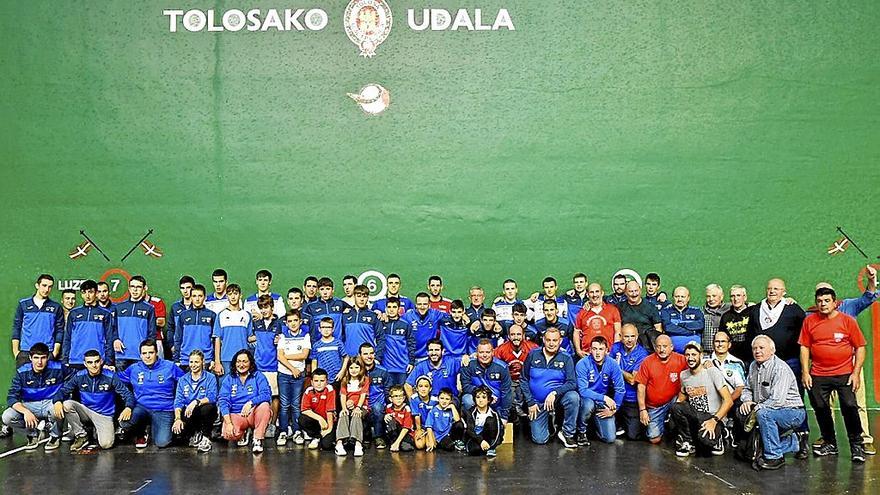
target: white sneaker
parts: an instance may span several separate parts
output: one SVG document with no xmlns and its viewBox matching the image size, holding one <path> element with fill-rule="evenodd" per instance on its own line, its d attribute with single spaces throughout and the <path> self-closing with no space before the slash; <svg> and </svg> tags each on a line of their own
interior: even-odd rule
<svg viewBox="0 0 880 495">
<path fill-rule="evenodd" d="M 353 455 L 356 457 L 362 457 L 364 453 L 362 445 L 360 442 L 356 442 L 354 449 Z"/>
<path fill-rule="evenodd" d="M 346 456 L 347 454 L 346 450 L 342 443 L 337 443 L 335 448 L 335 452 L 337 456 Z"/>
<path fill-rule="evenodd" d="M 258 454 L 263 452 L 263 440 L 255 439 L 254 438 L 253 444 L 252 451 L 254 454 Z"/>
<path fill-rule="evenodd" d="M 303 445 L 305 441 L 304 437 L 301 431 L 298 431 L 293 434 L 293 440 L 296 445 Z"/>
<path fill-rule="evenodd" d="M 201 444 L 202 437 L 201 433 L 197 432 L 191 436 L 191 437 L 188 444 L 190 447 L 197 447 Z"/>
<path fill-rule="evenodd" d="M 203 436 L 197 448 L 199 452 L 203 452 L 205 453 L 211 451 L 212 447 L 212 443 L 210 439 L 211 438 L 205 437 Z"/>
<path fill-rule="evenodd" d="M 313 439 L 309 441 L 308 448 L 313 450 L 318 448 L 319 446 L 319 439 Z"/>
<path fill-rule="evenodd" d="M 237 445 L 240 447 L 244 447 L 248 445 L 250 441 L 250 430 L 247 430 L 242 437 L 238 440 Z"/>
<path fill-rule="evenodd" d="M 279 446 L 283 446 L 287 444 L 288 438 L 287 432 L 282 431 L 279 435 L 276 441 L 276 445 Z"/>
</svg>

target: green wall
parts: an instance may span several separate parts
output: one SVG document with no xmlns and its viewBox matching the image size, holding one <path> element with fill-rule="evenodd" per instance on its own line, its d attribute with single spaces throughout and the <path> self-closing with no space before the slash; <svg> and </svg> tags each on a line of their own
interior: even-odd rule
<svg viewBox="0 0 880 495">
<path fill-rule="evenodd" d="M 234 280 L 250 288 L 254 271 L 269 266 L 281 291 L 313 273 L 335 276 L 372 269 L 401 272 L 407 294 L 417 291 L 431 272 L 445 275 L 448 295 L 461 296 L 475 282 L 494 289 L 509 275 L 518 279 L 524 292 L 534 290 L 546 273 L 566 279 L 580 269 L 604 283 L 618 267 L 661 272 L 665 286 L 744 283 L 758 299 L 767 277 L 784 275 L 794 296 L 805 301 L 814 282 L 825 278 L 855 294 L 854 275 L 862 262 L 854 251 L 833 259 L 824 253 L 840 224 L 873 256 L 880 254 L 877 214 L 880 95 L 880 4 L 872 1 L 494 1 L 393 2 L 395 26 L 374 59 L 361 59 L 341 28 L 345 1 L 285 2 L 5 1 L 0 18 L 0 158 L 5 219 L 1 225 L 0 321 L 11 322 L 15 301 L 30 294 L 34 275 L 46 270 L 62 278 L 97 277 L 113 266 L 146 275 L 157 293 L 172 299 L 178 277 L 186 272 L 207 283 L 212 268 L 226 266 Z M 322 7 L 331 21 L 322 32 L 228 33 L 169 33 L 164 8 Z M 482 8 L 488 18 L 500 7 L 509 9 L 517 30 L 493 32 L 414 32 L 406 24 L 405 8 Z M 380 117 L 366 117 L 345 94 L 375 81 L 392 91 L 392 106 Z M 156 261 L 136 252 L 122 265 L 117 260 L 150 228 L 166 256 Z M 66 258 L 83 227 L 114 261 L 107 263 L 95 252 L 76 262 Z M 2 352 L 0 380 L 7 381 L 11 358 Z"/>
</svg>

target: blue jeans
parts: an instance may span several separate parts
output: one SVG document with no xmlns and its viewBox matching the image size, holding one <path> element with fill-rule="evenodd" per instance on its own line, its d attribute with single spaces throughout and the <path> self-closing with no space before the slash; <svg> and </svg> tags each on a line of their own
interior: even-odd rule
<svg viewBox="0 0 880 495">
<path fill-rule="evenodd" d="M 804 408 L 782 408 L 778 409 L 760 408 L 756 414 L 764 450 L 764 458 L 768 460 L 781 458 L 786 453 L 799 451 L 798 438 L 792 432 L 800 427 L 804 421 L 806 416 Z M 780 433 L 788 433 L 781 437 Z"/>
<path fill-rule="evenodd" d="M 606 443 L 613 443 L 616 438 L 616 430 L 615 417 L 601 418 L 594 413 L 607 408 L 604 403 L 597 403 L 592 399 L 581 397 L 578 420 L 578 432 L 586 433 L 590 419 L 593 417 L 597 434 L 600 440 Z"/>
<path fill-rule="evenodd" d="M 580 397 L 576 391 L 569 391 L 560 398 L 558 395 L 555 403 L 555 409 L 562 409 L 564 416 L 562 431 L 565 436 L 572 437 L 576 431 L 576 426 L 580 403 Z M 549 422 L 552 420 L 549 413 L 544 409 L 543 403 L 538 403 L 539 411 L 537 417 L 530 422 L 530 428 L 531 438 L 534 443 L 541 444 L 546 444 L 550 441 Z"/>
<path fill-rule="evenodd" d="M 50 436 L 54 438 L 60 437 L 60 425 L 56 422 L 52 400 L 48 399 L 44 400 L 21 403 L 35 415 L 38 420 L 45 420 L 50 427 Z M 34 429 L 26 427 L 23 414 L 10 407 L 2 413 L 2 422 L 10 427 L 18 429 L 25 429 L 27 437 L 34 437 L 38 436 L 38 432 Z"/>
<path fill-rule="evenodd" d="M 647 426 L 647 435 L 648 439 L 654 439 L 662 436 L 665 430 L 665 422 L 672 405 L 676 402 L 677 398 L 676 398 L 665 404 L 655 408 L 647 407 L 647 411 L 649 416 L 649 422 Z"/>
<path fill-rule="evenodd" d="M 380 402 L 381 403 L 370 403 L 370 422 L 372 426 L 372 438 L 375 439 L 383 438 L 385 434 L 385 423 L 384 419 L 385 411 L 385 404 Z"/>
<path fill-rule="evenodd" d="M 174 411 L 154 411 L 146 408 L 138 404 L 134 408 L 130 420 L 122 426 L 126 429 L 133 429 L 137 435 L 144 431 L 147 423 L 151 423 L 151 434 L 157 447 L 162 448 L 166 447 L 171 444 L 172 437 L 172 433 L 171 429 L 174 421 Z"/>
<path fill-rule="evenodd" d="M 278 375 L 278 380 L 280 407 L 278 420 L 281 432 L 287 432 L 288 426 L 292 426 L 294 432 L 299 431 L 300 429 L 298 420 L 301 412 L 301 404 L 304 382 L 303 374 L 299 378 L 295 378 L 291 375 L 279 372 Z"/>
</svg>

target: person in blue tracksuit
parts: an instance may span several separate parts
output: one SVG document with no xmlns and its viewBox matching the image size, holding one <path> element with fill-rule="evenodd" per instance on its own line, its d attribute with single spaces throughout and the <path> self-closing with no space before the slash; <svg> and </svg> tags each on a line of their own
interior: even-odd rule
<svg viewBox="0 0 880 495">
<path fill-rule="evenodd" d="M 176 327 L 178 318 L 183 311 L 191 308 L 191 293 L 192 289 L 195 285 L 195 281 L 190 275 L 185 275 L 179 279 L 179 290 L 181 295 L 181 299 L 173 303 L 171 307 L 170 312 L 166 320 L 165 337 L 167 341 L 171 343 L 171 357 L 173 360 Z"/>
<path fill-rule="evenodd" d="M 251 429 L 254 437 L 252 452 L 257 455 L 263 451 L 263 443 L 272 414 L 271 405 L 271 392 L 268 381 L 263 373 L 257 371 L 254 359 L 249 350 L 240 350 L 233 359 L 234 369 L 222 380 L 217 405 L 223 418 L 222 433 L 224 439 L 239 442 L 240 447 L 248 444 Z"/>
<path fill-rule="evenodd" d="M 217 313 L 204 306 L 206 290 L 202 284 L 196 284 L 191 291 L 192 307 L 179 315 L 177 322 L 174 336 L 175 342 L 173 360 L 183 367 L 188 365 L 189 356 L 193 350 L 201 350 L 205 356 L 208 369 L 213 369 L 213 362 L 215 358 L 212 340 L 213 328 Z"/>
<path fill-rule="evenodd" d="M 575 328 L 578 314 L 585 306 L 589 306 L 587 290 L 588 278 L 586 274 L 578 272 L 573 277 L 573 289 L 567 292 L 563 295 L 567 308 L 568 323 L 571 328 Z"/>
<path fill-rule="evenodd" d="M 415 365 L 415 340 L 411 325 L 403 321 L 398 317 L 399 311 L 399 301 L 394 297 L 389 297 L 386 303 L 385 321 L 377 334 L 376 357 L 389 374 L 390 383 L 389 387 L 395 385 L 403 385 L 408 374 Z"/>
<path fill-rule="evenodd" d="M 115 363 L 117 370 L 122 370 L 139 360 L 139 344 L 146 339 L 155 339 L 157 334 L 156 320 L 154 308 L 144 297 L 146 284 L 145 279 L 139 275 L 134 275 L 129 282 L 129 299 L 116 305 L 114 320 L 115 324 L 114 339 Z"/>
<path fill-rule="evenodd" d="M 407 311 L 401 319 L 410 325 L 415 339 L 415 355 L 416 361 L 424 360 L 427 356 L 427 347 L 428 341 L 437 337 L 439 333 L 439 323 L 446 313 L 430 308 L 430 298 L 428 294 L 424 292 L 420 292 L 416 297 L 416 310 Z"/>
<path fill-rule="evenodd" d="M 418 363 L 410 373 L 404 385 L 407 395 L 412 396 L 417 379 L 423 376 L 428 376 L 432 383 L 432 395 L 438 396 L 442 389 L 447 388 L 452 391 L 454 397 L 459 396 L 461 360 L 445 356 L 442 344 L 439 339 L 434 338 L 427 345 L 428 358 Z"/>
<path fill-rule="evenodd" d="M 644 360 L 650 353 L 638 341 L 638 331 L 634 324 L 628 323 L 621 326 L 621 341 L 613 344 L 610 352 L 611 358 L 618 362 L 623 375 L 625 392 L 623 402 L 620 411 L 616 415 L 618 424 L 629 440 L 635 440 L 642 434 L 644 427 L 640 422 L 637 400 L 637 387 L 635 381 L 635 376 Z"/>
<path fill-rule="evenodd" d="M 359 356 L 364 365 L 364 372 L 370 379 L 368 402 L 370 409 L 369 419 L 372 427 L 372 435 L 377 449 L 384 449 L 386 445 L 384 437 L 385 433 L 385 408 L 388 403 L 389 391 L 389 374 L 387 370 L 376 362 L 375 348 L 370 344 L 366 342 L 360 345 Z"/>
<path fill-rule="evenodd" d="M 660 315 L 665 333 L 671 337 L 675 352 L 683 353 L 684 347 L 688 342 L 693 341 L 700 343 L 705 324 L 705 316 L 700 308 L 689 306 L 690 296 L 688 289 L 680 286 L 675 288 L 673 295 L 673 304 L 660 311 Z"/>
<path fill-rule="evenodd" d="M 386 306 L 389 299 L 394 298 L 398 300 L 398 312 L 396 316 L 400 317 L 407 311 L 416 308 L 411 299 L 404 296 L 400 295 L 401 281 L 400 276 L 395 273 L 387 275 L 386 293 L 386 297 L 373 302 L 372 309 L 380 316 L 386 312 Z"/>
<path fill-rule="evenodd" d="M 311 327 L 310 330 L 312 341 L 315 342 L 321 338 L 319 326 L 322 319 L 328 317 L 332 319 L 334 326 L 334 337 L 341 341 L 343 340 L 341 320 L 343 312 L 351 306 L 333 295 L 334 291 L 333 281 L 327 277 L 323 277 L 317 281 L 319 296 L 317 300 L 308 303 L 303 309 L 302 313 L 304 321 L 308 321 Z"/>
<path fill-rule="evenodd" d="M 377 344 L 377 334 L 381 331 L 382 323 L 379 317 L 368 307 L 369 295 L 369 289 L 364 285 L 356 285 L 353 290 L 354 306 L 343 311 L 342 320 L 342 326 L 346 353 L 350 358 L 358 355 L 362 344 L 369 343 L 374 349 Z"/>
<path fill-rule="evenodd" d="M 512 401 L 512 383 L 507 364 L 499 359 L 494 358 L 494 348 L 491 341 L 484 339 L 477 345 L 476 358 L 469 361 L 468 365 L 461 369 L 461 379 L 462 391 L 461 402 L 463 411 L 470 411 L 474 406 L 473 392 L 477 387 L 484 386 L 488 387 L 492 393 L 490 406 L 500 415 L 502 422 L 506 424 Z"/>
<path fill-rule="evenodd" d="M 151 424 L 151 433 L 158 448 L 168 447 L 172 440 L 172 429 L 174 417 L 174 404 L 177 382 L 184 374 L 180 367 L 169 361 L 159 359 L 159 347 L 154 339 L 146 339 L 139 346 L 141 360 L 122 371 L 119 375 L 121 381 L 130 385 L 135 396 L 135 405 L 129 421 L 120 421 L 120 425 L 127 434 L 134 434 L 137 438 L 136 447 L 143 448 L 148 445 L 149 438 L 145 432 L 147 424 Z"/>
<path fill-rule="evenodd" d="M 579 446 L 590 445 L 586 435 L 590 420 L 594 417 L 597 434 L 600 440 L 606 443 L 613 443 L 616 437 L 615 413 L 622 405 L 625 393 L 623 374 L 616 360 L 608 357 L 608 341 L 602 336 L 597 336 L 592 339 L 589 354 L 578 362 L 575 368 L 581 404 L 578 420 L 578 431 L 576 440 Z"/>
<path fill-rule="evenodd" d="M 189 440 L 190 447 L 195 447 L 202 452 L 207 452 L 211 450 L 211 431 L 218 412 L 216 404 L 218 391 L 218 382 L 216 376 L 204 368 L 204 357 L 203 352 L 197 349 L 192 351 L 189 357 L 189 372 L 182 376 L 177 384 L 174 401 L 174 414 L 175 418 L 171 431 Z"/>
<path fill-rule="evenodd" d="M 472 335 L 468 324 L 465 319 L 465 309 L 461 300 L 457 299 L 452 301 L 450 310 L 450 314 L 443 316 L 439 323 L 439 337 L 444 347 L 444 353 L 448 356 L 460 359 L 463 355 L 471 353 L 471 341 Z"/>
<path fill-rule="evenodd" d="M 558 307 L 556 301 L 552 299 L 547 299 L 542 302 L 543 308 L 544 318 L 535 322 L 535 327 L 538 333 L 533 340 L 537 343 L 542 342 L 544 334 L 549 327 L 554 327 L 558 329 L 561 336 L 561 340 L 560 349 L 570 355 L 574 355 L 574 347 L 572 342 L 573 332 L 573 327 L 569 324 L 567 319 L 560 318 L 558 314 Z"/>
<path fill-rule="evenodd" d="M 49 360 L 50 351 L 48 345 L 39 341 L 29 347 L 30 363 L 18 367 L 12 379 L 7 398 L 7 408 L 2 415 L 3 424 L 13 428 L 24 429 L 28 439 L 26 449 L 31 450 L 37 448 L 45 432 L 36 430 L 40 421 L 45 421 L 48 427 L 50 438 L 45 450 L 54 450 L 60 446 L 60 429 L 54 414 L 53 399 L 64 384 L 64 371 L 61 362 Z"/>
<path fill-rule="evenodd" d="M 566 448 L 576 448 L 577 444 L 575 439 L 576 423 L 580 402 L 575 375 L 574 364 L 571 355 L 560 351 L 561 336 L 559 330 L 554 327 L 549 327 L 544 334 L 544 346 L 530 352 L 523 366 L 521 377 L 521 387 L 527 407 L 532 441 L 538 444 L 546 444 L 550 439 L 549 422 L 553 420 L 552 414 L 560 407 L 563 411 L 564 417 L 562 429 L 557 433 Z"/>
<path fill-rule="evenodd" d="M 90 349 L 84 352 L 83 359 L 85 368 L 76 372 L 68 378 L 54 398 L 54 408 L 56 417 L 66 420 L 70 427 L 74 439 L 70 448 L 71 452 L 80 451 L 88 442 L 88 435 L 83 425 L 88 422 L 93 426 L 98 444 L 103 449 L 108 449 L 113 446 L 115 439 L 114 417 L 117 396 L 125 404 L 119 416 L 121 422 L 130 419 L 135 403 L 133 394 L 114 372 L 102 368 L 104 363 L 98 349 Z"/>
<path fill-rule="evenodd" d="M 61 361 L 71 369 L 78 370 L 85 369 L 84 362 L 84 355 L 86 351 L 93 349 L 98 351 L 102 360 L 107 363 L 112 365 L 114 361 L 114 355 L 112 343 L 114 339 L 113 332 L 112 317 L 110 313 L 103 309 L 98 307 L 96 298 L 97 284 L 94 280 L 87 280 L 81 283 L 80 290 L 83 301 L 82 305 L 70 311 L 65 328 L 61 357 Z"/>
<path fill-rule="evenodd" d="M 13 356 L 16 360 L 16 366 L 19 367 L 30 362 L 28 353 L 33 345 L 37 343 L 43 343 L 47 345 L 55 358 L 60 355 L 63 336 L 64 318 L 64 311 L 61 305 L 49 298 L 54 284 L 54 278 L 47 274 L 40 274 L 35 283 L 36 290 L 33 296 L 20 300 L 16 308 L 13 324 L 11 337 Z"/>
</svg>

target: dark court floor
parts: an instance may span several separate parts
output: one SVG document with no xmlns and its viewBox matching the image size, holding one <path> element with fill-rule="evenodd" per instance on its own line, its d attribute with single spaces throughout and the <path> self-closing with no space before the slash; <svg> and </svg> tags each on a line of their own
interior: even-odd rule
<svg viewBox="0 0 880 495">
<path fill-rule="evenodd" d="M 790 458 L 784 470 L 758 473 L 732 456 L 678 459 L 670 446 L 651 447 L 647 443 L 619 441 L 613 445 L 594 443 L 589 447 L 566 451 L 559 443 L 546 446 L 533 445 L 519 433 L 513 446 L 501 446 L 495 459 L 465 457 L 454 452 L 396 454 L 368 449 L 364 458 L 337 458 L 333 453 L 310 451 L 294 444 L 277 449 L 271 443 L 260 457 L 252 455 L 249 450 L 218 445 L 207 455 L 185 447 L 175 447 L 161 451 L 152 446 L 140 452 L 130 444 L 94 454 L 70 455 L 65 444 L 57 451 L 46 453 L 42 450 L 16 453 L 0 459 L 1 494 L 83 493 L 127 493 L 150 494 L 187 493 L 242 493 L 255 494 L 306 493 L 313 495 L 337 493 L 359 494 L 452 493 L 481 494 L 493 493 L 516 494 L 593 493 L 648 493 L 652 495 L 692 494 L 767 493 L 809 494 L 880 493 L 880 459 L 870 455 L 865 465 L 851 465 L 848 446 L 841 442 L 840 457 L 797 461 Z M 0 440 L 0 452 L 6 452 L 24 443 L 18 435 L 13 439 Z M 880 432 L 880 414 L 872 414 L 873 432 Z"/>
</svg>

